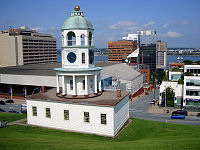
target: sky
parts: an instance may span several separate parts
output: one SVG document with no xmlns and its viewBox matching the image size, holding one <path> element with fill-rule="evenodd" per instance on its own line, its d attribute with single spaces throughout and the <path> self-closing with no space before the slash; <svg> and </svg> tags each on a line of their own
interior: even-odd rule
<svg viewBox="0 0 200 150">
<path fill-rule="evenodd" d="M 7 30 L 10 26 L 14 29 L 23 26 L 27 26 L 30 28 L 35 29 L 39 32 L 46 33 L 51 33 L 57 40 L 57 47 L 60 48 L 61 44 L 61 28 L 64 21 L 71 16 L 70 14 L 74 9 L 75 4 L 80 6 L 80 11 L 84 11 L 84 16 L 90 20 L 94 28 L 95 48 L 106 48 L 109 42 L 107 41 L 120 40 L 125 36 L 136 33 L 141 30 L 156 30 L 158 35 L 158 39 L 167 42 L 167 46 L 170 48 L 174 47 L 195 48 L 200 48 L 200 0 L 25 0 L 1 0 L 0 17 L 0 30 Z"/>
</svg>

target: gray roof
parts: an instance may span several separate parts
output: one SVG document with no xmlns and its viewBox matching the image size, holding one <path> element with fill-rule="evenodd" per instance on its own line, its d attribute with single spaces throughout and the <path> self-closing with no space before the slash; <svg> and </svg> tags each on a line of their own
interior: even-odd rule
<svg viewBox="0 0 200 150">
<path fill-rule="evenodd" d="M 0 66 L 0 74 L 6 74 L 23 75 L 30 75 L 47 76 L 54 76 L 56 75 L 56 71 L 54 71 L 54 68 L 61 68 L 62 66 L 62 64 L 60 63 L 48 63 L 44 64 L 39 64 L 27 65 L 15 66 L 7 67 L 3 67 L 1 68 Z M 98 62 L 94 64 L 96 65 L 94 66 L 99 67 L 103 67 L 115 64 L 117 63 L 100 62 Z"/>
<path fill-rule="evenodd" d="M 134 69 L 134 68 L 123 63 L 119 63 L 114 65 L 104 67 L 102 71 L 101 70 L 102 74 L 109 75 L 116 78 L 123 79 L 129 81 L 131 81 L 140 75 L 141 75 L 141 73 Z"/>
</svg>

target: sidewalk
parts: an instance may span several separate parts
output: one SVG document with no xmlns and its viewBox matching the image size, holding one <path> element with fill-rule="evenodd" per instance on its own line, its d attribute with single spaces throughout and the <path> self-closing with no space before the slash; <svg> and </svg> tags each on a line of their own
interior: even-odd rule
<svg viewBox="0 0 200 150">
<path fill-rule="evenodd" d="M 167 107 L 166 110 L 169 110 L 169 113 L 167 113 L 165 112 L 165 108 L 163 107 L 158 107 L 157 103 L 158 103 L 157 101 L 155 105 L 152 104 L 147 111 L 147 112 L 151 113 L 160 114 L 172 114 L 173 111 L 180 110 L 180 108 Z M 194 112 L 188 111 L 188 116 L 195 116 L 199 113 L 198 112 Z"/>
<path fill-rule="evenodd" d="M 9 126 L 12 125 L 20 125 L 27 126 L 27 124 L 23 124 L 22 122 L 27 121 L 27 118 L 22 118 L 24 119 L 17 120 L 6 124 Z"/>
</svg>

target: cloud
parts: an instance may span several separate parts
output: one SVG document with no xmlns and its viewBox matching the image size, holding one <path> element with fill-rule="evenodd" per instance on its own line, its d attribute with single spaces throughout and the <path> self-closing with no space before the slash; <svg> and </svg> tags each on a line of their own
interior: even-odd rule
<svg viewBox="0 0 200 150">
<path fill-rule="evenodd" d="M 50 28 L 36 27 L 34 27 L 30 28 L 37 31 L 35 32 L 40 32 L 49 33 L 53 33 L 59 31 L 59 29 L 57 27 L 53 26 L 50 27 Z"/>
<path fill-rule="evenodd" d="M 185 20 L 185 21 L 180 22 L 176 22 L 165 24 L 162 26 L 163 29 L 168 28 L 176 27 L 180 27 L 185 25 L 190 24 L 190 22 Z"/>
<path fill-rule="evenodd" d="M 185 20 L 185 21 L 182 22 L 183 26 L 184 25 L 190 24 L 190 22 Z"/>
<path fill-rule="evenodd" d="M 160 37 L 171 38 L 180 38 L 182 36 L 181 33 L 175 32 L 170 32 L 170 31 L 166 33 L 160 33 Z"/>
<path fill-rule="evenodd" d="M 136 25 L 138 24 L 133 22 L 127 21 L 119 21 L 119 22 L 110 26 L 109 28 L 115 30 L 123 29 L 130 30 L 135 30 L 138 26 Z"/>
<path fill-rule="evenodd" d="M 165 24 L 161 27 L 164 28 L 170 27 L 169 26 L 169 24 Z"/>
<path fill-rule="evenodd" d="M 148 23 L 143 25 L 145 28 L 152 27 L 157 23 L 155 21 L 151 21 L 149 22 Z"/>
</svg>

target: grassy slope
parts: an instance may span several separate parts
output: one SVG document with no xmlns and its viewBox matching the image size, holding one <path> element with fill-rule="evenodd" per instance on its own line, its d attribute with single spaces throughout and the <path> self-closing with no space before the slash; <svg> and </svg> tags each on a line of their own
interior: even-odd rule
<svg viewBox="0 0 200 150">
<path fill-rule="evenodd" d="M 26 114 L 22 114 L 10 113 L 4 113 L 0 112 L 0 121 L 7 120 L 5 121 L 10 122 L 25 118 L 26 118 Z"/>
<path fill-rule="evenodd" d="M 44 150 L 49 149 L 78 149 L 84 150 L 92 149 L 90 150 L 99 149 L 99 150 L 106 149 L 112 149 L 114 150 L 119 149 L 123 150 L 123 149 L 146 150 L 158 150 L 162 149 L 175 150 L 194 150 L 200 149 L 200 126 L 192 126 L 180 125 L 165 123 L 150 121 L 135 119 L 133 119 L 133 122 L 126 128 L 115 138 L 110 138 L 93 135 L 91 135 L 76 133 L 66 132 L 58 130 L 53 130 L 44 128 L 34 127 L 27 127 L 15 125 L 0 129 L 0 145 L 1 149 L 35 149 L 39 150 L 40 149 Z"/>
</svg>

